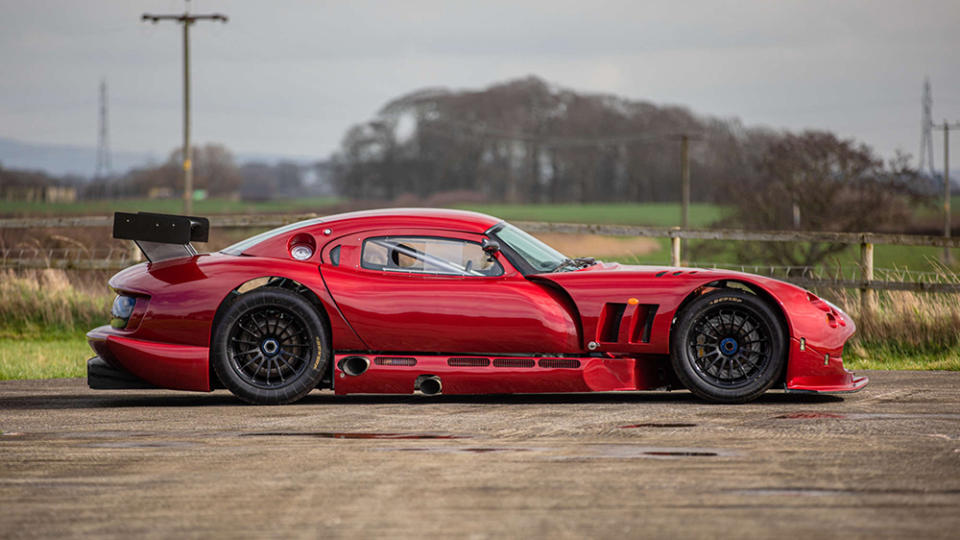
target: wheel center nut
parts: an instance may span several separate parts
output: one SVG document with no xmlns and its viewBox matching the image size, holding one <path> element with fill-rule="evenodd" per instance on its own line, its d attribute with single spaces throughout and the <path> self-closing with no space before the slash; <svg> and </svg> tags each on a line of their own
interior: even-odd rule
<svg viewBox="0 0 960 540">
<path fill-rule="evenodd" d="M 737 341 L 732 338 L 728 337 L 723 339 L 720 343 L 720 347 L 722 352 L 727 355 L 731 355 L 736 353 L 739 347 Z"/>
<path fill-rule="evenodd" d="M 275 355 L 279 350 L 279 344 L 274 338 L 270 338 L 263 341 L 261 345 L 261 349 L 265 354 L 270 355 Z"/>
</svg>

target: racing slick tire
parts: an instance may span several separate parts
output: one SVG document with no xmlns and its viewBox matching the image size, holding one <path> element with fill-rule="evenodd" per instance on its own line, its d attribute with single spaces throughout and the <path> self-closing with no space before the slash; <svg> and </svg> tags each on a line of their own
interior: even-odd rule
<svg viewBox="0 0 960 540">
<path fill-rule="evenodd" d="M 228 307 L 214 331 L 211 360 L 216 374 L 220 380 L 232 393 L 245 402 L 262 405 L 285 404 L 300 400 L 319 384 L 327 368 L 331 355 L 328 337 L 320 317 L 312 305 L 299 294 L 277 287 L 262 287 L 242 295 Z"/>
<path fill-rule="evenodd" d="M 743 403 L 756 399 L 781 378 L 786 363 L 787 347 L 787 334 L 775 311 L 760 298 L 747 292 L 733 289 L 722 289 L 705 294 L 691 302 L 679 315 L 671 337 L 671 361 L 674 371 L 685 387 L 700 398 L 716 403 Z"/>
</svg>

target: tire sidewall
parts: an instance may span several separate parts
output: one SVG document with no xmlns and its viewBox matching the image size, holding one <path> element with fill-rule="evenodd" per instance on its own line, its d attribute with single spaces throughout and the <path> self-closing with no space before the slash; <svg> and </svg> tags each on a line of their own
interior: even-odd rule
<svg viewBox="0 0 960 540">
<path fill-rule="evenodd" d="M 239 297 L 229 306 L 214 330 L 211 362 L 219 379 L 232 393 L 245 402 L 264 405 L 292 403 L 302 398 L 317 386 L 325 373 L 330 357 L 329 343 L 323 323 L 314 307 L 303 297 L 291 291 L 275 287 L 261 287 Z M 271 306 L 283 309 L 300 318 L 310 336 L 311 347 L 308 358 L 314 358 L 299 375 L 283 386 L 267 389 L 254 386 L 240 376 L 234 368 L 229 345 L 231 330 L 241 317 L 251 311 Z"/>
<path fill-rule="evenodd" d="M 786 345 L 787 333 L 777 313 L 762 299 L 753 294 L 733 289 L 723 289 L 705 294 L 691 302 L 679 315 L 671 336 L 671 360 L 675 373 L 687 389 L 699 397 L 711 401 L 721 403 L 743 403 L 757 398 L 775 384 L 781 377 L 786 364 Z M 736 388 L 725 388 L 717 386 L 702 378 L 694 364 L 694 359 L 687 346 L 694 324 L 708 311 L 724 305 L 735 305 L 740 308 L 747 308 L 765 324 L 769 330 L 772 350 L 770 360 L 759 373 L 755 374 L 747 385 Z"/>
</svg>

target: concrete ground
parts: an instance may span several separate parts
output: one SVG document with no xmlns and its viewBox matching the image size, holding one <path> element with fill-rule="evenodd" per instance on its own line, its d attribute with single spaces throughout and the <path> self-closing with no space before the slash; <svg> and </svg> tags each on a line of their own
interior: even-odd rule
<svg viewBox="0 0 960 540">
<path fill-rule="evenodd" d="M 455 397 L 338 397 L 319 391 L 292 407 L 242 406 L 227 393 L 194 394 L 159 391 L 91 391 L 82 380 L 0 382 L 0 537 L 128 536 L 489 538 L 670 537 L 812 538 L 821 537 L 958 537 L 960 518 L 960 372 L 873 372 L 866 391 L 842 398 L 770 394 L 755 403 L 739 406 L 704 405 L 685 392 L 575 395 Z"/>
</svg>

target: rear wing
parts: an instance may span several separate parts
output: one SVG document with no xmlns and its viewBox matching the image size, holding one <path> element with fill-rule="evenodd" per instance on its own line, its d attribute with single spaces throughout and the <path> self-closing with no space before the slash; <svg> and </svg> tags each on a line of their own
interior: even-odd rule
<svg viewBox="0 0 960 540">
<path fill-rule="evenodd" d="M 160 214 L 140 212 L 135 214 L 116 212 L 114 216 L 113 231 L 113 238 L 133 240 L 149 262 L 153 262 L 196 255 L 197 252 L 190 242 L 207 242 L 209 235 L 209 219 L 200 217 Z"/>
</svg>

